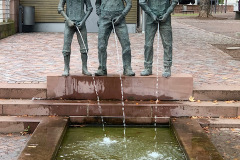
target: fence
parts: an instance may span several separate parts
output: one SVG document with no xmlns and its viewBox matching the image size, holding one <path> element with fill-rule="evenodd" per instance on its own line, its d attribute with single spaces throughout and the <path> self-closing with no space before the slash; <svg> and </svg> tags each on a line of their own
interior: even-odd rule
<svg viewBox="0 0 240 160">
<path fill-rule="evenodd" d="M 9 18 L 10 18 L 10 0 L 0 0 L 0 22 L 8 22 Z"/>
</svg>

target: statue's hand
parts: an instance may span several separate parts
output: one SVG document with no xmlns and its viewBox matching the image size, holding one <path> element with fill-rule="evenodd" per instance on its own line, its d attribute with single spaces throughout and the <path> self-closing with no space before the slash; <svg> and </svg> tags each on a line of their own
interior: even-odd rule
<svg viewBox="0 0 240 160">
<path fill-rule="evenodd" d="M 169 16 L 165 13 L 164 15 L 159 17 L 159 21 L 162 22 L 166 22 L 166 21 L 168 17 Z"/>
<path fill-rule="evenodd" d="M 119 25 L 124 18 L 124 16 L 122 15 L 119 16 L 114 18 L 113 21 L 114 25 Z"/>
<path fill-rule="evenodd" d="M 74 27 L 75 25 L 75 23 L 69 19 L 67 19 L 67 23 L 69 27 Z"/>
<path fill-rule="evenodd" d="M 154 22 L 157 23 L 159 22 L 159 20 L 157 16 L 153 13 L 150 14 L 152 15 L 150 15 Z"/>
<path fill-rule="evenodd" d="M 79 21 L 81 22 L 77 22 L 76 25 L 80 30 L 83 26 L 84 24 L 84 22 L 83 21 Z"/>
</svg>

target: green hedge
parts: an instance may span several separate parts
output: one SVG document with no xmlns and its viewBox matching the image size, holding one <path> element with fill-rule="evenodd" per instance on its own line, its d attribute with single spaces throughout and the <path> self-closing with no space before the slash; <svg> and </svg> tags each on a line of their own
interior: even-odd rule
<svg viewBox="0 0 240 160">
<path fill-rule="evenodd" d="M 11 22 L 7 23 L 0 23 L 0 39 L 2 39 L 12 35 L 16 33 L 15 28 L 14 22 Z"/>
</svg>

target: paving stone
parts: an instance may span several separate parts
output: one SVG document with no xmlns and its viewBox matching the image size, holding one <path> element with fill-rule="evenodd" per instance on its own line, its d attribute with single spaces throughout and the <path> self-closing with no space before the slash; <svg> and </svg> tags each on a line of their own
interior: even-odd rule
<svg viewBox="0 0 240 160">
<path fill-rule="evenodd" d="M 7 134 L 1 134 L 0 132 L 0 159 L 3 160 L 17 160 L 17 158 L 22 150 L 25 146 L 30 137 L 30 135 L 25 135 L 23 136 L 19 134 L 21 133 Z"/>
<path fill-rule="evenodd" d="M 240 85 L 240 61 L 234 59 L 230 56 L 212 45 L 213 44 L 240 44 L 240 40 L 230 34 L 228 35 L 225 27 L 224 32 L 219 32 L 219 28 L 214 32 L 213 28 L 222 23 L 224 27 L 235 26 L 240 23 L 230 19 L 220 20 L 203 20 L 180 18 L 173 17 L 172 25 L 173 25 L 173 73 L 185 73 L 192 74 L 194 78 L 194 85 L 216 84 L 227 85 Z M 0 41 L 1 48 L 0 61 L 6 63 L 0 63 L 0 83 L 45 83 L 48 73 L 57 73 L 61 74 L 63 70 L 63 58 L 62 53 L 63 37 L 63 33 L 20 33 L 1 40 Z M 130 38 L 132 51 L 132 67 L 138 76 L 144 67 L 144 34 L 138 33 L 136 34 L 130 34 Z M 88 33 L 89 49 L 89 69 L 92 73 L 96 71 L 98 66 L 97 51 L 97 33 Z M 108 58 L 107 65 L 109 74 L 113 73 L 117 74 L 117 57 L 113 33 L 110 37 L 108 49 Z M 81 60 L 77 40 L 75 34 L 72 45 L 71 66 L 71 73 L 81 73 Z M 163 57 L 162 59 L 163 50 L 160 43 L 160 70 L 162 70 Z M 153 72 L 156 76 L 156 52 L 154 53 L 154 61 Z M 154 50 L 156 51 L 157 47 L 157 38 L 155 38 Z M 239 27 L 234 27 L 233 32 L 235 33 Z M 120 65 L 122 70 L 122 62 L 120 59 Z M 119 46 L 119 51 L 121 51 L 120 44 Z M 204 26 L 209 26 L 208 28 Z"/>
</svg>

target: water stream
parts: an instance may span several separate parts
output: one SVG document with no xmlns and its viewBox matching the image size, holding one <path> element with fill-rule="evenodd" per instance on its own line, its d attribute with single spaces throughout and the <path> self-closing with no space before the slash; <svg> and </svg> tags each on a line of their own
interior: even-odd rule
<svg viewBox="0 0 240 160">
<path fill-rule="evenodd" d="M 119 54 L 118 45 L 117 40 L 118 42 L 117 38 L 115 26 L 113 20 L 112 22 L 113 30 L 115 39 L 115 43 L 117 56 L 118 66 L 118 71 L 120 79 L 121 91 L 122 108 L 123 114 L 123 123 L 124 127 L 126 127 L 125 118 L 125 108 L 124 99 L 123 84 L 121 73 L 122 71 L 121 72 L 120 62 L 120 58 Z M 125 130 L 124 133 L 125 135 Z"/>
<path fill-rule="evenodd" d="M 156 103 L 155 108 L 156 112 L 154 113 L 157 113 L 157 105 L 159 101 L 158 97 L 159 99 L 159 56 L 160 52 L 159 54 L 160 42 L 160 26 L 158 22 L 157 40 L 157 52 L 156 50 L 157 58 L 157 70 L 156 85 Z M 157 122 L 157 117 L 155 114 L 155 121 L 154 125 L 156 128 Z"/>
<path fill-rule="evenodd" d="M 93 83 L 95 92 L 97 97 L 97 103 L 101 117 L 102 124 L 103 130 L 103 132 L 105 132 L 105 128 L 104 121 L 102 114 L 102 108 L 100 104 L 100 99 L 97 88 L 96 83 L 95 76 L 96 75 L 92 74 Z M 78 27 L 76 25 L 77 30 L 79 33 L 85 49 L 87 54 L 88 57 L 88 48 L 87 50 L 86 45 L 83 38 L 81 33 Z M 89 66 L 89 61 L 87 61 L 87 66 Z M 106 137 L 106 134 L 105 135 Z"/>
<path fill-rule="evenodd" d="M 125 106 L 124 99 L 123 84 L 121 73 L 122 73 L 120 65 L 120 58 L 119 54 L 118 45 L 116 31 L 115 26 L 113 20 L 112 22 L 113 30 L 114 34 L 115 42 L 117 57 L 118 65 L 118 69 L 120 81 L 121 89 L 121 96 L 122 106 L 123 118 L 124 134 L 123 132 L 124 136 L 124 144 L 125 150 L 127 149 L 126 136 L 126 129 L 125 114 Z M 127 152 L 125 155 L 127 160 L 128 155 Z"/>
</svg>

